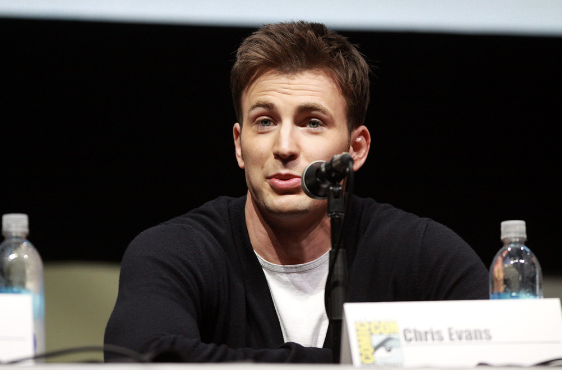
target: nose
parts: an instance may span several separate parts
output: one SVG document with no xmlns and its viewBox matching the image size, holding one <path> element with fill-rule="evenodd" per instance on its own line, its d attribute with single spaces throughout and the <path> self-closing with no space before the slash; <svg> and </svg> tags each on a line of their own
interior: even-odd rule
<svg viewBox="0 0 562 370">
<path fill-rule="evenodd" d="M 273 150 L 274 157 L 285 162 L 291 161 L 297 158 L 299 154 L 299 148 L 298 144 L 297 139 L 298 134 L 297 129 L 294 125 L 290 124 L 282 124 L 279 130 L 278 129 Z"/>
</svg>

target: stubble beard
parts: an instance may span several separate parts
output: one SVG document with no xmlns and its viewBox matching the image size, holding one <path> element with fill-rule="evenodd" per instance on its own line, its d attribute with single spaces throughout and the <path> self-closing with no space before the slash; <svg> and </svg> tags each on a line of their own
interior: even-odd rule
<svg viewBox="0 0 562 370">
<path fill-rule="evenodd" d="M 278 195 L 273 192 L 268 195 L 266 191 L 262 191 L 257 194 L 250 190 L 250 193 L 259 211 L 264 217 L 269 219 L 299 222 L 305 218 L 313 218 L 317 215 L 326 215 L 326 201 L 318 200 L 313 199 L 305 195 L 302 191 L 295 194 L 290 194 Z"/>
</svg>

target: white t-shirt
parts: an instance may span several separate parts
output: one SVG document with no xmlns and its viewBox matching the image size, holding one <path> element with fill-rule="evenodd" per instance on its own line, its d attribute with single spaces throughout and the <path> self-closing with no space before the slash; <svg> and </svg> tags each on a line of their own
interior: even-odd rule
<svg viewBox="0 0 562 370">
<path fill-rule="evenodd" d="M 285 342 L 295 342 L 307 347 L 322 347 L 325 339 L 329 322 L 325 311 L 324 298 L 325 285 L 327 277 L 329 264 L 329 251 L 315 260 L 307 263 L 294 265 L 279 265 L 268 262 L 256 253 L 265 274 L 281 326 Z"/>
</svg>

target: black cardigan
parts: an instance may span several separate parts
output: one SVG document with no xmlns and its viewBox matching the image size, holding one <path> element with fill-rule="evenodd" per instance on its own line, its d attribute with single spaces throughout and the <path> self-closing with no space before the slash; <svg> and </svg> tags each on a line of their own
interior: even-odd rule
<svg viewBox="0 0 562 370">
<path fill-rule="evenodd" d="M 122 262 L 118 300 L 106 328 L 105 343 L 119 345 L 144 353 L 151 351 L 170 350 L 178 354 L 181 360 L 197 362 L 224 361 L 308 362 L 331 362 L 331 343 L 325 343 L 324 348 L 306 348 L 296 343 L 283 343 L 282 332 L 262 268 L 253 251 L 246 228 L 244 211 L 245 197 L 235 199 L 221 197 L 195 210 L 143 232 L 129 245 Z M 472 249 L 450 229 L 429 219 L 424 219 L 370 199 L 354 197 L 344 235 L 349 268 L 348 302 L 407 301 L 455 299 L 488 299 L 487 270 Z M 118 360 L 114 354 L 106 352 L 106 361 Z"/>
</svg>

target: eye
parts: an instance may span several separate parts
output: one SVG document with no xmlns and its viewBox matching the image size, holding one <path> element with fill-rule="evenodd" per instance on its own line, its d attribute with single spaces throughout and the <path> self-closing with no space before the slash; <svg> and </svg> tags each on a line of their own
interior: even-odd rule
<svg viewBox="0 0 562 370">
<path fill-rule="evenodd" d="M 262 118 L 257 121 L 257 125 L 264 127 L 269 127 L 273 125 L 273 123 L 270 119 L 266 118 Z"/>
<path fill-rule="evenodd" d="M 265 117 L 261 118 L 259 118 L 255 121 L 254 126 L 258 131 L 268 131 L 274 128 L 275 124 L 275 123 L 272 119 Z"/>
<path fill-rule="evenodd" d="M 317 119 L 310 119 L 306 124 L 307 127 L 313 129 L 319 129 L 323 127 L 324 126 L 323 122 Z"/>
</svg>

